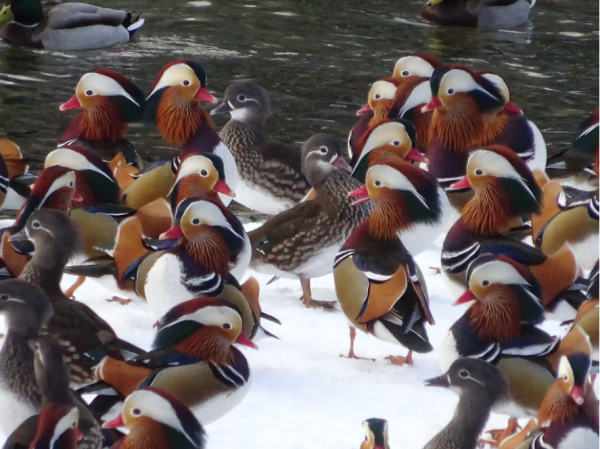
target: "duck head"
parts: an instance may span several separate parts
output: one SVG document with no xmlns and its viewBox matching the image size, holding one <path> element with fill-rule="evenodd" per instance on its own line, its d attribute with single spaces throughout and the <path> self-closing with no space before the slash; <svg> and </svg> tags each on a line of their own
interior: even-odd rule
<svg viewBox="0 0 600 449">
<path fill-rule="evenodd" d="M 52 315 L 53 311 L 48 299 L 45 294 L 40 288 L 29 283 L 18 279 L 9 279 L 0 282 L 0 314 L 4 315 L 9 329 L 27 338 L 34 338 L 38 335 L 40 327 L 48 321 Z"/>
<path fill-rule="evenodd" d="M 175 60 L 164 66 L 155 79 L 149 95 L 146 100 L 146 105 L 144 114 L 147 121 L 155 123 L 163 138 L 172 145 L 181 146 L 188 141 L 203 123 L 209 123 L 212 128 L 212 121 L 206 111 L 200 106 L 199 101 L 204 101 L 216 103 L 217 99 L 209 93 L 206 87 L 207 83 L 206 73 L 201 65 L 193 61 L 187 60 Z"/>
<path fill-rule="evenodd" d="M 358 204 L 370 199 L 373 203 L 373 210 L 368 219 L 369 230 L 375 236 L 382 239 L 396 239 L 398 230 L 408 229 L 419 223 L 437 223 L 441 218 L 441 207 L 437 184 L 434 177 L 427 172 L 402 160 L 388 159 L 370 167 L 367 172 L 365 184 L 348 195 L 361 197 L 352 204 Z"/>
<path fill-rule="evenodd" d="M 452 305 L 457 305 L 475 300 L 469 310 L 473 326 L 478 336 L 483 339 L 502 342 L 512 340 L 520 335 L 522 323 L 537 325 L 544 320 L 544 308 L 541 301 L 542 293 L 541 285 L 531 273 L 527 267 L 503 255 L 482 255 L 469 265 L 467 272 L 468 288 Z"/>
<path fill-rule="evenodd" d="M 0 10 L 0 23 L 13 20 L 23 25 L 29 25 L 27 26 L 35 25 L 41 22 L 43 18 L 43 8 L 40 0 L 7 0 Z"/>
<path fill-rule="evenodd" d="M 224 165 L 222 159 L 215 154 L 209 153 L 198 155 L 190 155 L 184 158 L 178 168 L 174 184 L 169 194 L 171 201 L 171 207 L 174 214 L 178 204 L 185 199 L 196 197 L 205 193 L 218 192 L 235 198 L 235 194 L 225 181 Z M 212 198 L 219 198 L 216 194 Z"/>
<path fill-rule="evenodd" d="M 365 439 L 361 444 L 360 449 L 389 449 L 388 434 L 388 424 L 387 420 L 378 418 L 371 418 L 363 421 L 363 427 L 365 434 Z"/>
<path fill-rule="evenodd" d="M 37 449 L 75 449 L 77 446 L 77 440 L 83 436 L 83 433 L 79 431 L 78 427 L 79 419 L 79 410 L 73 404 L 51 403 L 43 408 L 39 416 L 36 434 L 30 447 Z"/>
<path fill-rule="evenodd" d="M 441 67 L 443 64 L 434 57 L 428 54 L 418 52 L 411 55 L 401 58 L 396 62 L 392 76 L 402 82 L 410 77 L 415 76 L 420 78 L 429 79 L 436 68 Z"/>
<path fill-rule="evenodd" d="M 369 166 L 382 160 L 391 158 L 395 158 L 417 162 L 424 162 L 425 160 L 421 154 L 416 148 L 417 144 L 417 136 L 413 125 L 408 121 L 401 119 L 386 119 L 367 131 L 359 143 L 358 148 L 361 148 L 360 152 L 355 152 L 358 156 L 351 175 L 356 179 L 361 182 L 365 181 L 366 172 Z"/>
<path fill-rule="evenodd" d="M 482 71 L 476 71 L 473 73 L 480 74 L 484 78 L 488 80 L 494 84 L 498 89 L 501 95 L 503 102 L 502 109 L 517 114 L 522 115 L 523 111 L 514 104 L 510 98 L 510 92 L 508 86 L 505 81 L 502 77 L 496 74 L 488 72 Z"/>
<path fill-rule="evenodd" d="M 384 78 L 377 81 L 372 85 L 368 95 L 368 102 L 362 108 L 357 111 L 356 115 L 360 115 L 373 110 L 374 115 L 370 122 L 376 123 L 385 118 L 393 103 L 399 82 L 396 78 L 389 78 Z"/>
<path fill-rule="evenodd" d="M 270 107 L 271 103 L 269 95 L 267 91 L 259 85 L 248 82 L 240 82 L 232 84 L 228 87 L 225 93 L 221 104 L 216 108 L 211 111 L 211 115 L 230 113 L 232 120 L 245 123 L 253 122 L 258 123 L 262 126 L 271 113 Z"/>
<path fill-rule="evenodd" d="M 340 145 L 334 137 L 324 134 L 317 134 L 309 139 L 303 144 L 302 155 L 302 172 L 313 187 L 324 182 L 329 175 L 339 170 L 351 172 L 351 168 L 342 156 Z"/>
<path fill-rule="evenodd" d="M 473 232 L 486 235 L 494 235 L 507 231 L 511 220 L 518 217 L 526 217 L 539 212 L 541 196 L 541 191 L 527 165 L 518 155 L 508 148 L 503 146 L 489 146 L 471 153 L 468 160 L 465 177 L 450 186 L 453 188 L 473 187 L 475 195 L 462 210 L 461 217 L 467 228 Z"/>
<path fill-rule="evenodd" d="M 81 197 L 81 201 L 78 205 L 82 205 L 86 206 L 101 203 L 118 203 L 120 192 L 119 187 L 108 165 L 95 153 L 91 150 L 80 145 L 73 144 L 58 148 L 47 155 L 45 162 L 45 167 L 60 166 L 74 171 L 77 179 L 77 192 Z"/>
<path fill-rule="evenodd" d="M 75 95 L 66 102 L 60 105 L 60 111 L 77 108 L 84 109 L 77 125 L 79 137 L 87 140 L 116 142 L 121 139 L 127 128 L 127 123 L 137 121 L 141 119 L 144 107 L 144 95 L 142 91 L 123 75 L 111 69 L 99 68 L 87 73 L 82 76 L 77 85 Z"/>
<path fill-rule="evenodd" d="M 128 396 L 124 402 L 121 414 L 111 421 L 104 423 L 103 428 L 127 427 L 130 431 L 124 441 L 131 440 L 131 444 L 136 447 L 170 447 L 193 448 L 201 449 L 205 447 L 205 431 L 191 411 L 169 392 L 153 387 L 146 387 L 135 391 Z M 157 433 L 156 423 L 160 427 Z M 152 444 L 145 443 L 152 440 Z"/>
<path fill-rule="evenodd" d="M 169 310 L 159 321 L 157 334 L 153 343 L 153 349 L 173 348 L 183 353 L 219 364 L 225 364 L 231 361 L 232 354 L 230 350 L 231 346 L 236 343 L 251 347 L 256 349 L 256 345 L 249 340 L 242 331 L 242 319 L 238 309 L 230 303 L 214 298 L 196 298 L 180 304 Z"/>
</svg>

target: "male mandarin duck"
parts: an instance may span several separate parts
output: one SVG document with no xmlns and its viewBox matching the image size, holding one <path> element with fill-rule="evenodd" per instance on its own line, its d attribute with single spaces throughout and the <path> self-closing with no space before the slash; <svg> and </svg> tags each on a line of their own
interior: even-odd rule
<svg viewBox="0 0 600 449">
<path fill-rule="evenodd" d="M 424 449 L 475 449 L 478 445 L 478 441 L 493 408 L 508 401 L 509 391 L 505 377 L 496 367 L 482 360 L 467 358 L 460 358 L 453 363 L 444 375 L 425 380 L 425 385 L 452 389 L 459 397 L 459 401 L 455 409 L 452 420 L 424 446 Z"/>
<path fill-rule="evenodd" d="M 353 351 L 355 328 L 372 334 L 382 340 L 401 344 L 410 349 L 406 357 L 389 356 L 391 362 L 397 364 L 412 364 L 412 351 L 427 353 L 433 349 L 428 340 L 425 323 L 434 324 L 424 281 L 418 267 L 397 233 L 419 223 L 437 222 L 440 212 L 440 201 L 436 180 L 428 173 L 403 161 L 390 160 L 373 166 L 368 170 L 365 185 L 351 192 L 351 196 L 362 196 L 354 204 L 372 199 L 374 211 L 352 233 L 341 248 L 335 260 L 334 277 L 336 292 L 342 310 L 351 323 L 349 357 L 356 358 Z"/>
<path fill-rule="evenodd" d="M 469 157 L 465 176 L 451 186 L 455 188 L 470 187 L 474 190 L 474 195 L 461 212 L 461 216 L 447 234 L 442 249 L 442 270 L 450 279 L 449 287 L 457 284 L 462 287 L 453 290 L 456 295 L 460 294 L 466 286 L 466 268 L 481 253 L 505 254 L 522 263 L 540 263 L 546 260 L 545 256 L 534 248 L 510 238 L 511 229 L 519 226 L 534 213 L 539 211 L 541 192 L 531 172 L 521 158 L 507 147 L 491 146 L 473 152 Z"/>
<path fill-rule="evenodd" d="M 348 198 L 348 192 L 360 187 L 360 183 L 351 177 L 348 172 L 350 168 L 341 155 L 340 145 L 332 136 L 319 134 L 310 138 L 304 143 L 302 152 L 303 172 L 316 193 L 316 197 L 310 201 L 302 202 L 268 220 L 260 227 L 248 233 L 253 249 L 250 266 L 257 271 L 286 278 L 299 279 L 302 287 L 304 305 L 308 307 L 318 307 L 333 308 L 333 303 L 313 300 L 310 289 L 310 279 L 332 273 L 335 256 L 344 242 L 358 224 L 364 220 L 370 211 L 370 205 L 351 206 L 352 200 Z"/>
<path fill-rule="evenodd" d="M 587 380 L 587 374 L 589 367 L 589 359 L 582 354 L 577 354 L 561 358 L 558 376 L 546 393 L 538 412 L 539 431 L 534 433 L 532 437 L 517 448 L 521 449 L 586 449 L 598 446 L 599 432 L 598 401 L 593 388 Z"/>
<path fill-rule="evenodd" d="M 432 98 L 422 110 L 433 110 L 430 130 L 431 140 L 426 152 L 430 170 L 445 187 L 459 179 L 463 175 L 469 152 L 479 146 L 496 144 L 505 145 L 525 159 L 532 168 L 545 168 L 546 148 L 537 128 L 522 115 L 513 111 L 513 106 L 497 76 L 491 77 L 483 73 L 478 73 L 458 64 L 451 64 L 435 69 L 430 81 Z"/>
<path fill-rule="evenodd" d="M 76 143 L 94 150 L 105 160 L 111 160 L 120 152 L 127 163 L 137 168 L 141 168 L 141 162 L 131 143 L 124 136 L 129 123 L 139 121 L 142 117 L 144 106 L 145 97 L 142 91 L 126 77 L 114 70 L 103 68 L 98 68 L 84 74 L 77 83 L 75 95 L 59 106 L 61 111 L 81 108 L 82 112 L 73 118 L 61 138 L 61 142 Z"/>
<path fill-rule="evenodd" d="M 30 188 L 25 183 L 21 181 L 21 177 L 27 174 L 29 167 L 27 160 L 23 158 L 20 147 L 10 140 L 6 138 L 0 138 L 0 208 L 7 209 L 18 210 L 23 204 L 30 193 Z"/>
<path fill-rule="evenodd" d="M 221 104 L 211 111 L 211 115 L 229 113 L 231 118 L 220 131 L 219 136 L 232 153 L 236 161 L 240 177 L 239 185 L 236 189 L 236 201 L 251 209 L 268 214 L 274 215 L 288 209 L 301 201 L 311 187 L 301 171 L 301 149 L 280 142 L 269 140 L 266 134 L 265 127 L 266 120 L 271 113 L 269 96 L 266 90 L 260 86 L 249 82 L 239 82 L 231 85 L 227 88 Z"/>
<path fill-rule="evenodd" d="M 421 10 L 421 16 L 430 22 L 441 25 L 452 25 L 474 27 L 490 31 L 517 27 L 527 22 L 530 10 L 535 5 L 535 0 L 508 0 L 500 2 L 492 0 L 429 0 Z"/>
<path fill-rule="evenodd" d="M 96 362 L 85 354 L 92 351 L 104 351 L 115 355 L 120 354 L 120 350 L 135 354 L 141 350 L 117 338 L 111 326 L 86 305 L 78 301 L 68 299 L 62 291 L 60 283 L 64 269 L 68 261 L 79 248 L 79 232 L 74 222 L 63 212 L 50 209 L 43 209 L 33 213 L 22 231 L 11 236 L 10 240 L 20 240 L 27 239 L 33 243 L 35 247 L 32 259 L 27 263 L 19 277 L 23 280 L 40 287 L 50 300 L 54 314 L 42 327 L 42 333 L 55 336 L 64 348 L 65 361 L 69 364 L 72 385 L 83 385 L 95 381 L 93 369 Z M 111 339 L 101 337 L 99 333 L 105 334 Z"/>
<path fill-rule="evenodd" d="M 127 427 L 130 431 L 122 440 L 111 447 L 117 449 L 203 449 L 205 445 L 205 432 L 202 426 L 188 408 L 172 394 L 167 391 L 153 387 L 146 387 L 135 391 L 128 396 L 124 403 L 122 412 L 114 419 L 103 424 L 103 428 Z"/>
<path fill-rule="evenodd" d="M 206 73 L 200 64 L 189 60 L 175 60 L 165 65 L 156 77 L 146 100 L 145 113 L 146 120 L 155 124 L 164 140 L 171 145 L 180 149 L 178 154 L 169 160 L 156 163 L 146 168 L 132 184 L 124 191 L 123 200 L 125 205 L 136 209 L 158 198 L 166 198 L 173 185 L 177 171 L 182 159 L 189 154 L 214 153 L 223 160 L 225 179 L 234 192 L 239 181 L 239 175 L 234 157 L 213 128 L 213 123 L 208 113 L 200 106 L 200 101 L 217 102 L 216 98 L 210 94 L 206 87 L 207 83 Z M 222 194 L 221 199 L 227 206 L 231 200 L 231 197 Z"/>
<path fill-rule="evenodd" d="M 555 350 L 559 341 L 535 326 L 544 320 L 544 310 L 541 300 L 541 286 L 527 267 L 505 256 L 482 255 L 469 265 L 467 276 L 469 287 L 453 304 L 456 305 L 474 301 L 462 317 L 451 326 L 443 345 L 441 365 L 446 370 L 458 357 L 476 357 L 495 364 L 500 357 L 515 356 L 545 356 Z"/>
<path fill-rule="evenodd" d="M 8 331 L 0 355 L 0 396 L 5 404 L 11 405 L 0 408 L 0 431 L 8 436 L 19 427 L 18 435 L 13 436 L 13 440 L 22 441 L 31 441 L 33 435 L 24 433 L 30 426 L 20 427 L 25 420 L 36 415 L 42 411 L 44 398 L 55 398 L 60 395 L 58 388 L 66 382 L 59 379 L 61 372 L 54 372 L 39 376 L 34 366 L 36 357 L 30 345 L 30 340 L 37 338 L 41 327 L 52 316 L 52 307 L 44 293 L 40 288 L 19 279 L 11 279 L 0 282 L 0 313 L 6 317 Z M 99 425 L 82 403 L 79 407 L 82 419 L 81 428 L 84 432 L 85 448 L 101 448 L 101 438 Z M 49 366 L 56 363 L 48 360 Z M 52 387 L 46 383 L 51 381 Z"/>
<path fill-rule="evenodd" d="M 52 4 L 50 8 L 42 6 L 41 0 L 7 0 L 5 4 L 0 11 L 0 22 L 10 21 L 0 32 L 0 37 L 11 43 L 54 51 L 61 51 L 95 49 L 106 47 L 125 42 L 145 23 L 140 17 L 134 18 L 131 12 L 100 7 L 93 5 L 81 3 L 68 3 Z"/>
<path fill-rule="evenodd" d="M 360 449 L 390 449 L 388 438 L 388 424 L 387 420 L 378 418 L 371 418 L 363 421 L 363 426 L 365 434 L 365 439 L 361 444 Z"/>
<path fill-rule="evenodd" d="M 232 344 L 237 343 L 253 348 L 257 347 L 242 333 L 242 318 L 237 308 L 231 304 L 215 298 L 196 298 L 176 306 L 160 319 L 152 350 L 126 362 L 116 360 L 109 357 L 102 359 L 96 369 L 97 377 L 114 388 L 120 395 L 129 396 L 138 387 L 155 387 L 167 391 L 173 395 L 193 412 L 198 421 L 206 425 L 220 418 L 240 403 L 247 393 L 250 379 L 250 370 L 246 357 Z"/>
</svg>

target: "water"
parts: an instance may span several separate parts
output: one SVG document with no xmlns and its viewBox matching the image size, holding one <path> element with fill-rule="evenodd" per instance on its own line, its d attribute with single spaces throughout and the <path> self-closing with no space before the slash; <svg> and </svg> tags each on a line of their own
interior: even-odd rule
<svg viewBox="0 0 600 449">
<path fill-rule="evenodd" d="M 484 33 L 473 29 L 431 26 L 419 17 L 422 0 L 373 2 L 349 0 L 343 2 L 290 0 L 245 2 L 239 1 L 190 2 L 157 0 L 102 0 L 102 6 L 141 10 L 147 22 L 130 43 L 110 49 L 68 53 L 39 51 L 0 43 L 0 134 L 15 140 L 38 169 L 45 154 L 52 149 L 74 113 L 58 111 L 58 105 L 72 96 L 78 79 L 86 71 L 96 67 L 111 67 L 128 76 L 147 92 L 154 77 L 163 65 L 174 58 L 190 58 L 201 62 L 209 76 L 209 91 L 220 97 L 231 81 L 244 79 L 258 82 L 271 93 L 274 113 L 268 125 L 272 138 L 290 142 L 302 142 L 316 132 L 331 132 L 343 142 L 356 118 L 354 113 L 366 100 L 370 84 L 379 77 L 391 75 L 394 63 L 400 57 L 414 51 L 427 51 L 443 61 L 461 62 L 475 68 L 492 70 L 503 76 L 510 88 L 512 98 L 541 129 L 551 154 L 569 144 L 579 123 L 598 106 L 598 4 L 584 0 L 543 0 L 534 7 L 526 31 L 517 33 Z M 128 135 L 144 159 L 151 160 L 173 153 L 150 127 L 135 126 Z"/>
</svg>

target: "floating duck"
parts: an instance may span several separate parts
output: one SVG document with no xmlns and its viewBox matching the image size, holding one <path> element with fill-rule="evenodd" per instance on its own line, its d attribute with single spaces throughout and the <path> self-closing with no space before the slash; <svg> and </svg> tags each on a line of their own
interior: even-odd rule
<svg viewBox="0 0 600 449">
<path fill-rule="evenodd" d="M 221 104 L 211 111 L 211 115 L 229 113 L 232 117 L 219 133 L 223 142 L 232 152 L 238 168 L 240 179 L 236 192 L 236 201 L 251 209 L 268 214 L 274 215 L 292 207 L 306 195 L 310 187 L 301 170 L 301 149 L 279 142 L 268 140 L 264 127 L 266 120 L 271 113 L 269 95 L 261 86 L 247 82 L 233 83 L 227 88 Z"/>
<path fill-rule="evenodd" d="M 134 18 L 131 12 L 127 11 L 110 9 L 82 3 L 63 3 L 47 8 L 43 8 L 41 0 L 11 0 L 0 11 L 0 22 L 10 21 L 0 32 L 0 37 L 5 40 L 14 44 L 55 51 L 62 51 L 96 49 L 127 42 L 130 38 L 145 22 L 140 17 Z"/>
<path fill-rule="evenodd" d="M 365 433 L 365 439 L 361 444 L 360 449 L 390 449 L 388 438 L 388 424 L 387 420 L 378 418 L 371 418 L 363 421 L 363 426 Z"/>
</svg>

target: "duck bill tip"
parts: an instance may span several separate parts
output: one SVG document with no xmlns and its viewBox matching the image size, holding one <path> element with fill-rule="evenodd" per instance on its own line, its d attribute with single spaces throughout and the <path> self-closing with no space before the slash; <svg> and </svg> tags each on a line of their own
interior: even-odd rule
<svg viewBox="0 0 600 449">
<path fill-rule="evenodd" d="M 452 304 L 454 306 L 467 303 L 477 299 L 476 298 L 476 297 L 470 289 L 466 289 L 461 296 L 456 299 Z"/>
<path fill-rule="evenodd" d="M 106 422 L 102 425 L 102 428 L 109 429 L 107 428 L 112 428 L 125 427 L 121 414 L 118 415 L 118 416 L 111 420 Z"/>
<path fill-rule="evenodd" d="M 575 401 L 577 405 L 581 406 L 584 402 L 583 388 L 580 386 L 576 385 L 572 387 L 570 394 L 571 398 Z"/>
<path fill-rule="evenodd" d="M 359 116 L 369 112 L 372 110 L 369 104 L 367 103 L 359 109 L 356 113 L 357 116 Z"/>
<path fill-rule="evenodd" d="M 415 148 L 411 148 L 408 153 L 406 157 L 407 160 L 417 162 L 425 162 L 425 159 L 421 153 Z"/>
<path fill-rule="evenodd" d="M 205 87 L 201 87 L 197 92 L 195 96 L 196 99 L 206 102 L 214 104 L 218 103 L 218 98 L 217 98 L 210 93 Z"/>
<path fill-rule="evenodd" d="M 523 111 L 519 108 L 510 100 L 505 104 L 504 110 L 515 113 L 516 114 L 523 115 Z"/>
<path fill-rule="evenodd" d="M 164 239 L 177 238 L 181 238 L 183 237 L 183 233 L 180 226 L 178 225 L 173 225 L 173 226 L 159 236 L 159 239 L 164 240 Z"/>
<path fill-rule="evenodd" d="M 230 197 L 235 198 L 236 194 L 235 193 L 228 185 L 224 180 L 218 179 L 213 188 L 214 191 L 221 193 Z"/>
<path fill-rule="evenodd" d="M 235 343 L 249 347 L 253 349 L 258 350 L 258 346 L 254 343 L 242 332 L 242 334 L 241 332 L 237 338 L 236 337 Z"/>
<path fill-rule="evenodd" d="M 65 111 L 71 109 L 81 108 L 81 103 L 80 105 L 79 101 L 75 95 L 74 95 L 67 101 L 59 106 L 59 110 L 61 111 Z"/>
<path fill-rule="evenodd" d="M 425 380 L 424 383 L 425 386 L 441 387 L 445 388 L 449 388 L 450 386 L 449 378 L 448 374 L 443 374 L 443 375 Z"/>
<path fill-rule="evenodd" d="M 422 107 L 421 112 L 426 112 L 434 110 L 442 106 L 442 105 L 438 97 L 432 97 L 429 102 Z"/>
<path fill-rule="evenodd" d="M 450 185 L 450 188 L 453 189 L 466 188 L 470 188 L 471 186 L 467 177 L 465 176 L 458 181 Z"/>
</svg>

